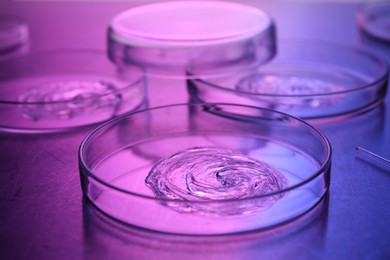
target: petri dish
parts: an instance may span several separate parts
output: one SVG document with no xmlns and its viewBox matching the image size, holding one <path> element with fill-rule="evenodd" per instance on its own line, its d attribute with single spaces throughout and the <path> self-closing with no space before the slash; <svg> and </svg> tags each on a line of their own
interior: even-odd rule
<svg viewBox="0 0 390 260">
<path fill-rule="evenodd" d="M 112 64 L 106 55 L 105 51 L 93 50 L 54 50 L 56 51 L 35 52 L 5 60 L 0 62 L 0 130 L 8 132 L 35 133 L 63 131 L 83 126 L 99 123 L 138 108 L 145 102 L 145 80 L 143 72 L 140 68 L 129 66 L 125 73 Z"/>
<path fill-rule="evenodd" d="M 144 231 L 127 225 L 122 225 L 95 208 L 89 201 L 83 199 L 83 218 L 85 226 L 84 233 L 90 240 L 101 245 L 100 250 L 104 251 L 109 250 L 109 245 L 108 241 L 120 242 L 126 255 L 121 255 L 121 258 L 146 258 L 157 255 L 163 259 L 203 259 L 211 254 L 217 256 L 216 259 L 230 259 L 233 253 L 236 259 L 247 259 L 249 250 L 258 259 L 268 258 L 271 255 L 281 258 L 287 258 L 292 255 L 302 254 L 302 250 L 308 247 L 314 250 L 323 248 L 324 244 L 323 238 L 326 234 L 328 207 L 328 197 L 317 206 L 317 207 L 301 217 L 277 229 L 272 229 L 260 232 L 254 232 L 228 236 L 177 236 Z M 297 246 L 296 241 L 301 241 L 300 246 Z"/>
<path fill-rule="evenodd" d="M 92 132 L 82 143 L 79 150 L 79 163 L 82 189 L 85 196 L 98 210 L 122 224 L 142 229 L 161 233 L 201 236 L 231 234 L 274 228 L 293 220 L 315 208 L 324 198 L 329 188 L 330 180 L 331 147 L 325 136 L 310 125 L 301 120 L 279 112 L 263 108 L 232 104 L 178 104 L 138 111 L 107 122 Z"/>
<path fill-rule="evenodd" d="M 357 12 L 357 22 L 362 31 L 366 33 L 372 37 L 377 39 L 389 42 L 390 40 L 390 2 L 384 2 L 382 3 L 378 3 L 362 5 Z"/>
<path fill-rule="evenodd" d="M 22 19 L 18 17 L 4 15 L 0 15 L 0 58 L 6 54 L 13 52 L 26 46 L 29 38 L 28 27 L 26 23 Z"/>
<path fill-rule="evenodd" d="M 324 123 L 347 119 L 367 111 L 383 103 L 387 90 L 389 70 L 386 62 L 381 59 L 361 51 L 340 45 L 316 42 L 288 41 L 279 41 L 278 46 L 278 53 L 272 61 L 256 69 L 212 78 L 205 77 L 195 69 L 189 72 L 193 78 L 187 81 L 187 86 L 192 100 L 196 102 L 226 102 L 259 106 L 273 109 L 287 113 L 314 123 Z"/>
<path fill-rule="evenodd" d="M 267 13 L 257 8 L 243 4 L 217 1 L 175 1 L 169 2 L 149 4 L 136 7 L 119 14 L 112 19 L 108 32 L 108 54 L 116 64 L 135 64 L 144 68 L 148 74 L 160 77 L 184 78 L 187 67 L 193 64 L 202 69 L 204 74 L 211 75 L 224 73 L 256 66 L 265 62 L 272 58 L 275 52 L 275 30 L 273 21 Z"/>
</svg>

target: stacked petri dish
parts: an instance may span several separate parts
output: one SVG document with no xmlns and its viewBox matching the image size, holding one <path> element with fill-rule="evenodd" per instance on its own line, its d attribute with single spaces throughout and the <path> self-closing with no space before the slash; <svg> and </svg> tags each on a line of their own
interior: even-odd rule
<svg viewBox="0 0 390 260">
<path fill-rule="evenodd" d="M 275 53 L 275 29 L 273 21 L 268 14 L 257 8 L 237 3 L 210 1 L 176 1 L 162 3 L 150 4 L 130 9 L 114 17 L 111 22 L 108 33 L 108 52 L 111 59 L 119 66 L 129 64 L 141 66 L 149 76 L 187 79 L 190 76 L 185 74 L 193 64 L 203 69 L 203 74 L 211 76 L 213 75 L 228 74 L 238 70 L 247 70 L 263 64 L 272 58 Z"/>
</svg>

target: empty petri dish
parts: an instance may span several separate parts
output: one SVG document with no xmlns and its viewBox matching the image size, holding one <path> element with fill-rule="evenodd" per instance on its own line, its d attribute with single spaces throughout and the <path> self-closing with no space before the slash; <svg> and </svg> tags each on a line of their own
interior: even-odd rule
<svg viewBox="0 0 390 260">
<path fill-rule="evenodd" d="M 324 198 L 329 188 L 331 148 L 329 143 L 322 133 L 301 120 L 276 111 L 256 107 L 228 104 L 183 104 L 154 108 L 132 113 L 113 120 L 97 128 L 82 142 L 79 152 L 79 161 L 82 189 L 87 199 L 100 211 L 123 224 L 158 232 L 183 235 L 217 235 L 238 233 L 271 228 L 288 222 L 316 207 Z"/>
<path fill-rule="evenodd" d="M 193 64 L 202 69 L 204 74 L 213 75 L 256 66 L 269 60 L 275 54 L 275 37 L 274 24 L 270 16 L 260 9 L 250 6 L 237 3 L 214 1 L 174 1 L 169 2 L 149 4 L 133 8 L 119 14 L 112 19 L 108 32 L 109 49 L 108 51 L 111 58 L 116 64 L 135 64 L 141 66 L 151 75 L 156 75 L 160 77 L 185 77 L 186 67 Z"/>
<path fill-rule="evenodd" d="M 29 37 L 27 24 L 20 18 L 11 16 L 0 15 L 0 58 L 4 55 L 22 48 L 26 45 Z"/>
<path fill-rule="evenodd" d="M 390 41 L 390 2 L 382 3 L 378 3 L 362 5 L 357 12 L 357 21 L 359 26 L 364 32 L 373 37 L 382 40 L 386 41 Z"/>
<path fill-rule="evenodd" d="M 33 133 L 61 131 L 87 125 L 95 124 L 133 110 L 142 105 L 145 98 L 145 81 L 142 69 L 129 66 L 125 73 L 111 63 L 104 51 L 82 50 L 62 51 L 54 51 L 38 52 L 12 58 L 0 62 L 0 130 L 10 132 Z"/>
<path fill-rule="evenodd" d="M 202 71 L 198 77 L 196 69 L 190 72 L 193 79 L 188 81 L 188 89 L 192 99 L 197 102 L 222 102 L 235 103 L 259 106 L 278 110 L 316 123 L 340 120 L 355 116 L 371 109 L 382 103 L 386 94 L 389 73 L 387 64 L 381 59 L 355 49 L 338 45 L 315 42 L 305 42 L 295 41 L 285 42 L 278 42 L 278 53 L 272 61 L 254 70 L 250 70 L 239 73 L 233 73 L 219 77 L 209 78 L 202 76 Z"/>
</svg>

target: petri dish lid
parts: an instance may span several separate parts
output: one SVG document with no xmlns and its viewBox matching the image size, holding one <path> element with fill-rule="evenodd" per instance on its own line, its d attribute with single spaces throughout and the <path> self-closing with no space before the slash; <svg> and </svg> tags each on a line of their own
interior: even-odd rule
<svg viewBox="0 0 390 260">
<path fill-rule="evenodd" d="M 22 47 L 25 46 L 28 40 L 28 27 L 26 23 L 18 17 L 8 16 L 0 16 L 0 55 L 6 54 Z"/>
<path fill-rule="evenodd" d="M 357 20 L 360 27 L 363 31 L 372 37 L 382 40 L 390 42 L 390 2 L 384 3 L 380 3 L 365 5 L 360 8 L 357 14 Z"/>
<path fill-rule="evenodd" d="M 210 1 L 188 1 L 182 2 L 174 1 L 172 2 L 158 3 L 145 5 L 130 9 L 119 14 L 112 19 L 108 32 L 109 56 L 116 64 L 136 64 L 144 67 L 148 74 L 153 75 L 172 77 L 184 77 L 189 66 L 204 67 L 204 74 L 210 75 L 224 73 L 239 69 L 245 69 L 260 65 L 272 58 L 275 52 L 275 33 L 274 24 L 271 18 L 266 12 L 254 7 L 237 3 Z"/>
</svg>

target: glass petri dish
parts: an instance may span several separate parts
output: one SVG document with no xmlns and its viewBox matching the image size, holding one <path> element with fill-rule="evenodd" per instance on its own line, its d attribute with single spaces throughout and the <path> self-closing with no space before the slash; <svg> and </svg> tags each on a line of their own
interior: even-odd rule
<svg viewBox="0 0 390 260">
<path fill-rule="evenodd" d="M 124 72 L 111 63 L 104 51 L 84 50 L 61 50 L 55 51 L 38 52 L 12 58 L 0 62 L 0 130 L 9 132 L 36 133 L 62 131 L 83 126 L 99 123 L 125 113 L 132 111 L 142 105 L 145 99 L 145 81 L 143 71 L 136 67 L 130 67 Z"/>
<path fill-rule="evenodd" d="M 26 46 L 29 38 L 28 27 L 27 25 L 21 18 L 12 16 L 0 15 L 0 60 L 6 54 L 13 52 Z"/>
<path fill-rule="evenodd" d="M 273 109 L 287 113 L 314 123 L 323 123 L 346 119 L 370 110 L 383 102 L 387 91 L 388 78 L 389 72 L 387 64 L 381 59 L 355 49 L 338 45 L 315 42 L 283 41 L 278 43 L 278 53 L 272 61 L 254 70 L 211 78 L 200 76 L 196 77 L 197 73 L 196 69 L 189 72 L 193 79 L 187 81 L 188 90 L 192 99 L 196 102 L 226 102 L 259 106 Z"/>
<path fill-rule="evenodd" d="M 362 5 L 357 12 L 357 22 L 362 31 L 375 38 L 386 41 L 390 41 L 390 2 L 382 3 L 378 3 Z"/>
<path fill-rule="evenodd" d="M 233 254 L 235 259 L 247 259 L 249 250 L 252 256 L 256 254 L 256 259 L 268 259 L 269 256 L 278 256 L 278 258 L 289 258 L 289 256 L 302 254 L 302 250 L 309 247 L 312 250 L 321 250 L 324 246 L 323 238 L 327 233 L 328 198 L 325 198 L 316 208 L 299 218 L 281 227 L 260 232 L 253 232 L 236 235 L 226 236 L 177 236 L 153 232 L 148 232 L 119 223 L 97 209 L 86 200 L 83 200 L 83 222 L 85 226 L 84 233 L 90 241 L 101 245 L 100 250 L 104 251 L 109 250 L 110 244 L 106 241 L 114 241 L 121 245 L 127 254 L 121 256 L 121 258 L 140 259 L 158 255 L 160 259 L 203 259 L 210 255 L 217 255 L 216 259 L 230 259 Z M 298 247 L 296 241 L 301 241 Z"/>
<path fill-rule="evenodd" d="M 154 108 L 132 113 L 113 120 L 97 128 L 82 142 L 79 152 L 79 163 L 82 187 L 85 197 L 98 209 L 108 216 L 126 225 L 156 232 L 183 235 L 214 235 L 231 234 L 266 229 L 282 225 L 310 211 L 323 200 L 329 188 L 330 180 L 331 147 L 324 135 L 308 124 L 298 119 L 276 111 L 256 107 L 228 104 L 183 104 Z"/>
<path fill-rule="evenodd" d="M 275 33 L 274 24 L 270 16 L 260 9 L 250 6 L 237 3 L 214 1 L 175 1 L 171 2 L 148 4 L 133 8 L 119 14 L 112 19 L 108 32 L 109 55 L 116 64 L 135 64 L 143 67 L 149 75 L 154 75 L 160 77 L 166 77 L 181 78 L 185 77 L 186 67 L 193 64 L 202 69 L 204 74 L 211 75 L 257 66 L 269 60 L 275 54 Z"/>
</svg>

